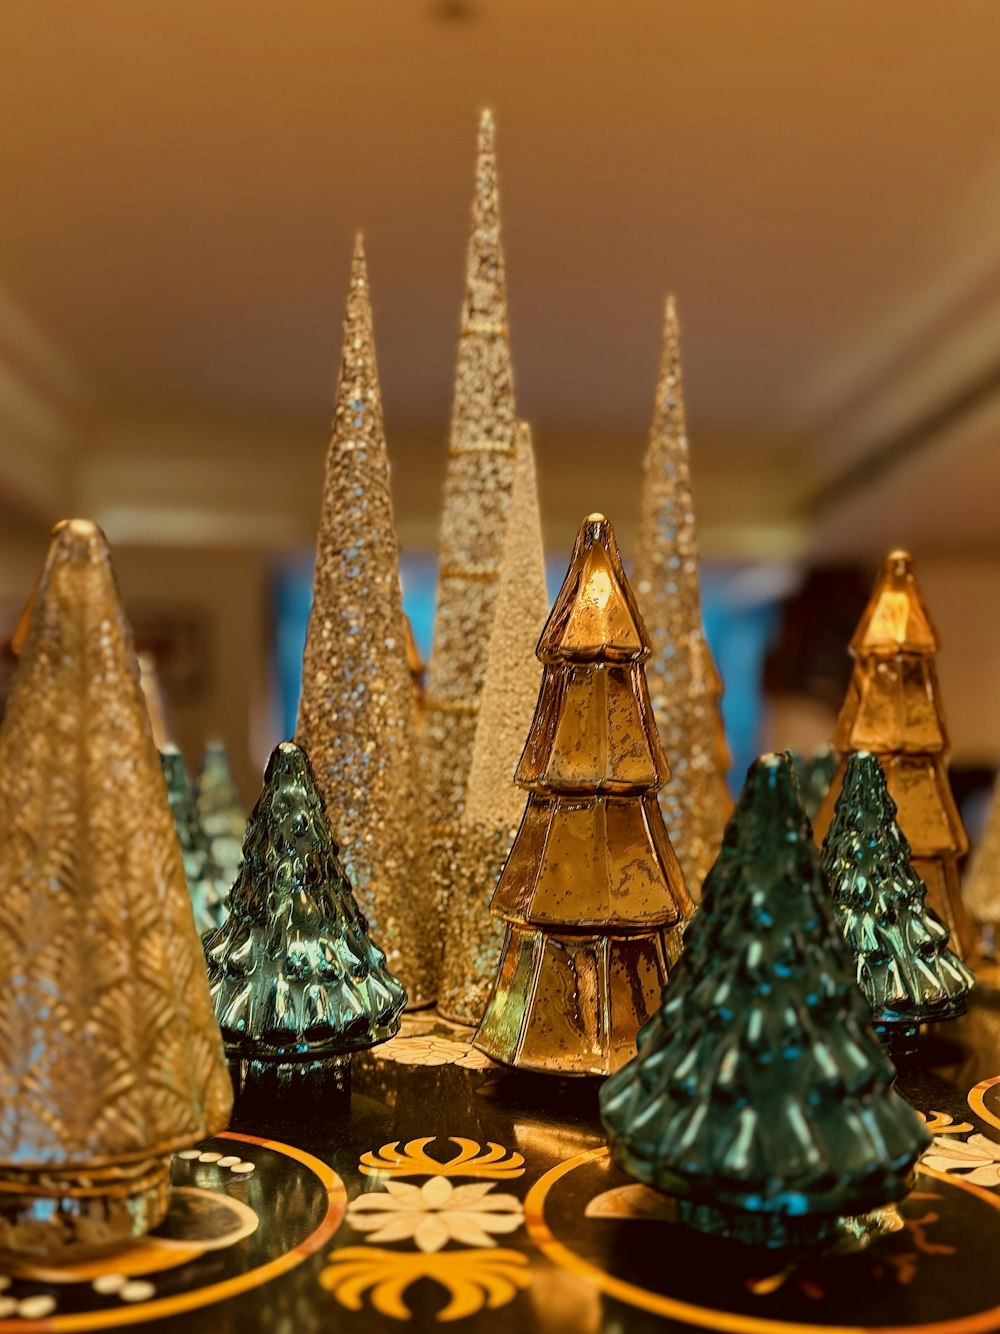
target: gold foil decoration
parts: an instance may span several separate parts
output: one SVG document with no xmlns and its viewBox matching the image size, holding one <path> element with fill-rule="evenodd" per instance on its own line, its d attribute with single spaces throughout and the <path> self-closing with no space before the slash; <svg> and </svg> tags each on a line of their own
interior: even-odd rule
<svg viewBox="0 0 1000 1334">
<path fill-rule="evenodd" d="M 673 296 L 666 303 L 661 361 L 645 468 L 634 576 L 635 592 L 648 630 L 652 652 L 645 670 L 655 718 L 672 766 L 670 776 L 658 796 L 670 836 L 690 891 L 696 898 L 721 845 L 723 829 L 733 806 L 724 780 L 730 764 L 720 707 L 722 683 L 703 632 L 699 585 L 699 560 L 683 396 L 679 330 Z"/>
<path fill-rule="evenodd" d="M 364 251 L 360 236 L 354 251 L 344 327 L 344 341 L 317 548 L 313 598 L 303 664 L 303 681 L 295 739 L 310 757 L 357 900 L 387 958 L 390 970 L 403 981 L 414 1007 L 434 1000 L 440 936 L 428 917 L 430 896 L 417 890 L 426 879 L 427 853 L 412 685 L 406 651 L 406 626 L 401 601 L 396 537 Z"/>
<path fill-rule="evenodd" d="M 897 820 L 912 849 L 912 866 L 928 887 L 928 903 L 950 929 L 952 948 L 963 958 L 969 957 L 971 943 L 960 888 L 958 860 L 968 849 L 967 837 L 950 789 L 947 764 L 949 746 L 934 660 L 940 643 L 916 582 L 912 557 L 907 551 L 895 550 L 888 557 L 849 647 L 856 664 L 831 742 L 840 755 L 838 770 L 813 826 L 817 842 L 823 842 L 843 781 L 847 753 L 866 749 L 879 756 L 898 813 Z"/>
<path fill-rule="evenodd" d="M 131 633 L 119 600 L 104 536 L 94 524 L 75 518 L 55 528 L 0 736 L 0 1070 L 0 1251 L 61 1257 L 117 1245 L 158 1225 L 166 1211 L 171 1154 L 225 1128 L 233 1100 L 173 823 L 140 684 Z"/>
<path fill-rule="evenodd" d="M 652 714 L 643 669 L 651 644 L 624 573 L 611 525 L 603 515 L 593 513 L 581 525 L 569 569 L 538 644 L 537 655 L 543 665 L 542 687 L 515 780 L 530 795 L 519 831 L 490 906 L 506 927 L 499 966 L 475 1043 L 489 1057 L 520 1068 L 566 1075 L 608 1075 L 634 1056 L 637 1031 L 658 1007 L 668 973 L 680 953 L 682 931 L 693 908 L 655 796 L 670 774 Z"/>
<path fill-rule="evenodd" d="M 519 426 L 506 539 L 501 563 L 486 670 L 460 830 L 455 842 L 454 886 L 444 918 L 444 954 L 438 1000 L 438 1012 L 453 1021 L 474 1024 L 481 1018 L 495 973 L 503 929 L 489 911 L 489 900 L 516 834 L 525 802 L 513 776 L 537 701 L 540 672 L 533 652 L 548 612 L 542 532 L 530 427 L 523 423 Z"/>
<path fill-rule="evenodd" d="M 514 472 L 516 419 L 508 331 L 504 256 L 501 245 L 493 118 L 487 110 L 480 119 L 475 187 L 441 529 L 435 630 L 422 739 L 426 773 L 428 814 L 436 845 L 434 860 L 442 902 L 447 900 L 453 878 L 453 863 L 476 732 Z"/>
</svg>

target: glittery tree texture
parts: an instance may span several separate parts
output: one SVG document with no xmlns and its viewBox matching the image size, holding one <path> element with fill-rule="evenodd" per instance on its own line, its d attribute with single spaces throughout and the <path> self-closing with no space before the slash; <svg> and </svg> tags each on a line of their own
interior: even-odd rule
<svg viewBox="0 0 1000 1334">
<path fill-rule="evenodd" d="M 640 1034 L 638 1055 L 601 1089 L 601 1111 L 616 1161 L 638 1179 L 677 1196 L 679 1217 L 697 1228 L 759 1245 L 778 1246 L 818 1240 L 836 1230 L 838 1216 L 858 1214 L 905 1196 L 917 1158 L 931 1140 L 916 1114 L 893 1088 L 895 1072 L 870 1025 L 870 1010 L 855 980 L 854 965 L 834 917 L 808 822 L 800 808 L 788 757 L 772 755 L 755 762 L 724 836 L 722 851 L 705 882 L 701 910 L 688 929 L 684 954 L 670 979 L 659 1012 Z"/>
<path fill-rule="evenodd" d="M 508 335 L 505 266 L 501 245 L 493 118 L 487 110 L 480 120 L 475 188 L 439 550 L 438 594 L 423 734 L 430 820 L 434 836 L 442 845 L 435 858 L 444 898 L 450 885 L 448 848 L 454 847 L 468 779 L 486 663 L 514 469 L 516 419 Z"/>
<path fill-rule="evenodd" d="M 404 611 L 404 621 L 406 637 L 406 658 L 412 684 L 417 731 L 422 727 L 426 695 L 426 669 L 414 636 L 410 619 Z"/>
<path fill-rule="evenodd" d="M 673 297 L 667 297 L 661 362 L 645 469 L 635 567 L 635 591 L 651 640 L 652 652 L 646 671 L 654 714 L 671 766 L 671 775 L 658 796 L 673 845 L 691 893 L 696 896 L 718 850 L 732 804 L 724 781 L 729 762 L 720 712 L 721 682 L 704 636 L 700 604 L 698 551 L 684 410 L 678 325 Z"/>
<path fill-rule="evenodd" d="M 988 939 L 984 942 L 986 955 L 996 957 L 996 928 L 1000 922 L 1000 776 L 996 781 L 982 838 L 970 861 L 963 888 L 965 904 L 973 919 L 987 930 Z"/>
<path fill-rule="evenodd" d="M 226 915 L 226 894 L 228 887 L 223 884 L 221 872 L 213 857 L 209 839 L 201 823 L 183 757 L 176 746 L 167 745 L 160 753 L 169 802 L 173 815 L 196 924 L 200 933 L 216 929 Z"/>
<path fill-rule="evenodd" d="M 220 740 L 207 743 L 195 788 L 195 805 L 203 828 L 209 840 L 212 856 L 219 869 L 222 886 L 226 894 L 235 882 L 242 860 L 242 844 L 246 828 L 246 814 L 232 775 L 225 746 Z"/>
<path fill-rule="evenodd" d="M 228 1053 L 236 1058 L 287 1063 L 346 1056 L 386 1040 L 397 1032 L 406 993 L 387 967 L 385 956 L 372 939 L 346 876 L 308 757 L 297 745 L 282 742 L 273 752 L 266 769 L 262 793 L 251 815 L 245 839 L 243 867 L 232 892 L 230 918 L 204 942 L 212 993 Z"/>
<path fill-rule="evenodd" d="M 911 555 L 899 550 L 890 553 L 849 647 L 856 661 L 848 691 L 832 739 L 840 758 L 838 771 L 814 824 L 818 841 L 828 832 L 850 751 L 869 750 L 879 756 L 898 815 L 898 822 L 912 850 L 913 868 L 928 887 L 928 902 L 949 929 L 953 948 L 963 958 L 969 954 L 969 936 L 960 890 L 958 860 L 968 848 L 966 833 L 951 793 L 947 765 L 948 743 L 934 660 L 940 644 L 917 585 Z"/>
<path fill-rule="evenodd" d="M 909 847 L 896 822 L 896 811 L 877 757 L 866 751 L 849 755 L 834 818 L 823 845 L 822 862 L 833 898 L 834 912 L 857 966 L 857 980 L 872 1008 L 875 1030 L 894 1058 L 915 1052 L 920 1024 L 953 1018 L 965 1012 L 968 994 L 975 982 L 971 971 L 948 948 L 949 931 L 926 904 L 926 887 L 911 866 Z"/>
<path fill-rule="evenodd" d="M 512 845 L 524 807 L 523 795 L 513 780 L 537 700 L 540 674 L 534 651 L 548 612 L 543 543 L 530 427 L 522 423 L 518 431 L 511 501 L 468 786 L 456 848 L 455 884 L 444 920 L 444 953 L 437 1009 L 446 1018 L 473 1025 L 481 1018 L 495 972 L 503 933 L 500 923 L 489 913 L 489 900 Z"/>
<path fill-rule="evenodd" d="M 421 796 L 412 684 L 406 656 L 406 628 L 401 601 L 396 538 L 364 252 L 360 236 L 355 246 L 345 320 L 343 352 L 317 548 L 314 594 L 306 645 L 296 739 L 309 754 L 328 810 L 335 811 L 345 866 L 361 907 L 388 956 L 392 971 L 403 978 L 414 1006 L 433 1001 L 440 953 L 440 935 L 428 925 L 430 894 L 419 891 L 427 879 L 426 823 Z"/>
<path fill-rule="evenodd" d="M 167 1209 L 170 1155 L 226 1127 L 232 1096 L 170 811 L 139 680 L 132 636 L 119 600 L 104 536 L 94 524 L 74 518 L 55 528 L 0 734 L 0 977 L 0 1246 L 5 1251 L 63 1254 L 121 1243 L 157 1225 Z"/>
<path fill-rule="evenodd" d="M 517 837 L 493 897 L 492 910 L 506 925 L 500 963 L 475 1042 L 488 1056 L 517 1067 L 568 1075 L 607 1075 L 632 1056 L 637 1031 L 655 1009 L 668 972 L 677 957 L 691 904 L 654 795 L 669 775 L 649 703 L 643 668 L 650 651 L 646 632 L 622 567 L 611 524 L 595 513 L 582 523 L 568 572 L 537 646 L 544 673 L 537 706 L 515 779 L 530 795 Z"/>
</svg>

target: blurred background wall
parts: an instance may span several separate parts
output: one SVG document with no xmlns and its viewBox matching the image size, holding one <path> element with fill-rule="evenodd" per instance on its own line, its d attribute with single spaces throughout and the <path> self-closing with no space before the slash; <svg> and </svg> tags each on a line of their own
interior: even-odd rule
<svg viewBox="0 0 1000 1334">
<path fill-rule="evenodd" d="M 846 643 L 882 554 L 907 544 L 945 645 L 939 663 L 957 770 L 981 785 L 1000 755 L 1000 524 L 1000 101 L 995 94 L 1000 8 L 991 0 L 802 3 L 798 0 L 416 0 L 387 7 L 357 0 L 201 4 L 197 0 L 38 0 L 8 9 L 0 58 L 0 171 L 9 188 L 0 218 L 0 634 L 9 635 L 43 559 L 48 527 L 73 511 L 105 526 L 137 637 L 158 655 L 179 741 L 193 765 L 208 734 L 227 740 L 248 801 L 269 748 L 289 727 L 353 232 L 365 229 L 408 606 L 425 653 L 478 108 L 495 108 L 518 408 L 534 427 L 551 576 L 557 581 L 580 517 L 598 507 L 611 516 L 627 554 L 634 532 L 665 292 L 678 293 L 708 631 L 727 682 L 726 716 L 738 769 L 761 747 L 814 744 L 827 735 L 847 676 Z"/>
</svg>

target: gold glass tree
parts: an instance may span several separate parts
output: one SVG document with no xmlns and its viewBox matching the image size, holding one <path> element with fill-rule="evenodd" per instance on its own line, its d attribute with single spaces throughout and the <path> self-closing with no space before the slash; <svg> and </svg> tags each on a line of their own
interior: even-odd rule
<svg viewBox="0 0 1000 1334">
<path fill-rule="evenodd" d="M 533 652 L 548 613 L 543 544 L 530 428 L 522 422 L 518 432 L 512 494 L 477 729 L 460 829 L 455 845 L 454 888 L 443 923 L 444 953 L 438 999 L 439 1013 L 453 1021 L 474 1024 L 481 1018 L 495 971 L 503 930 L 488 910 L 490 897 L 511 847 L 524 806 L 523 793 L 514 785 L 514 774 L 537 699 L 540 673 Z"/>
<path fill-rule="evenodd" d="M 516 774 L 516 783 L 530 793 L 520 828 L 492 900 L 492 911 L 506 926 L 498 972 L 474 1043 L 489 1056 L 511 1066 L 566 1075 L 608 1075 L 634 1056 L 637 1031 L 657 1008 L 669 970 L 680 953 L 682 932 L 692 906 L 655 797 L 669 773 L 652 714 L 643 669 L 651 645 L 624 573 L 611 525 L 601 514 L 592 514 L 581 525 L 569 569 L 537 647 L 544 672 L 537 707 Z"/>
<path fill-rule="evenodd" d="M 856 663 L 831 742 L 840 755 L 839 767 L 814 823 L 815 838 L 821 843 L 827 833 L 842 786 L 848 753 L 867 749 L 878 756 L 898 812 L 897 821 L 911 848 L 913 869 L 928 887 L 928 903 L 949 928 L 953 949 L 963 957 L 969 956 L 970 942 L 960 888 L 958 860 L 968 849 L 967 837 L 950 789 L 947 764 L 949 746 L 934 660 L 940 644 L 916 581 L 912 556 L 897 549 L 889 554 L 849 647 Z"/>
<path fill-rule="evenodd" d="M 1000 925 L 1000 776 L 995 783 L 982 837 L 971 858 L 963 886 L 964 904 L 969 914 L 981 930 L 981 940 L 977 941 L 976 952 L 995 962 L 997 955 L 997 930 Z"/>
<path fill-rule="evenodd" d="M 505 268 L 501 243 L 493 117 L 485 110 L 480 120 L 475 187 L 439 549 L 438 587 L 434 637 L 422 733 L 431 831 L 437 845 L 434 857 L 440 892 L 445 900 L 450 890 L 452 861 L 471 763 L 513 480 L 516 420 L 508 331 Z"/>
<path fill-rule="evenodd" d="M 105 539 L 96 525 L 76 518 L 57 525 L 40 581 L 0 738 L 0 1028 L 0 1251 L 57 1255 L 98 1250 L 140 1235 L 157 1224 L 166 1212 L 171 1154 L 225 1128 L 233 1100 L 172 817 L 143 696 L 131 633 L 119 600 Z"/>
<path fill-rule="evenodd" d="M 671 763 L 671 775 L 659 793 L 660 805 L 690 892 L 696 897 L 721 845 L 722 833 L 733 805 L 724 781 L 729 764 L 720 707 L 722 684 L 704 636 L 700 604 L 699 563 L 683 396 L 679 329 L 673 297 L 667 297 L 661 361 L 645 468 L 635 565 L 634 590 L 648 630 L 652 653 L 645 669 L 655 718 Z"/>
<path fill-rule="evenodd" d="M 407 658 L 406 624 L 401 603 L 397 547 L 364 252 L 360 236 L 355 246 L 344 327 L 344 342 L 318 540 L 313 600 L 306 643 L 296 739 L 310 756 L 326 806 L 334 815 L 345 866 L 363 912 L 386 953 L 391 971 L 403 979 L 414 1007 L 434 1000 L 440 945 L 437 931 L 429 928 L 427 898 L 414 890 L 423 881 L 427 862 L 426 821 L 421 801 L 413 688 Z"/>
</svg>

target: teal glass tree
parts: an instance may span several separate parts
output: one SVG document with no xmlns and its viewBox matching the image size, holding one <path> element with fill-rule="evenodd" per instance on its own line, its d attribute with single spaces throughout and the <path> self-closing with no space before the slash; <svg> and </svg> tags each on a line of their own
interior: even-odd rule
<svg viewBox="0 0 1000 1334">
<path fill-rule="evenodd" d="M 229 1058 L 257 1064 L 276 1063 L 289 1065 L 333 1059 L 345 1064 L 353 1052 L 371 1047 L 396 1034 L 407 993 L 387 967 L 384 953 L 372 940 L 345 873 L 306 752 L 292 743 L 282 743 L 271 753 L 261 794 L 251 815 L 243 847 L 243 865 L 230 897 L 230 916 L 204 943 L 214 1004 Z"/>
<path fill-rule="evenodd" d="M 812 821 L 823 804 L 837 771 L 838 763 L 837 754 L 829 744 L 824 744 L 810 754 L 804 755 L 791 749 L 788 753 L 793 760 L 799 784 L 799 795 L 801 804 L 806 815 Z"/>
<path fill-rule="evenodd" d="M 860 750 L 847 756 L 844 780 L 822 851 L 822 862 L 829 882 L 835 914 L 847 944 L 856 961 L 857 981 L 871 1005 L 875 1030 L 894 1058 L 914 1053 L 922 1023 L 954 1018 L 963 1013 L 975 980 L 971 971 L 949 948 L 949 930 L 926 903 L 927 887 L 912 866 L 910 847 L 897 822 L 896 809 L 877 755 Z"/>
<path fill-rule="evenodd" d="M 226 913 L 225 888 L 220 870 L 213 857 L 209 839 L 201 823 L 182 754 L 175 745 L 169 744 L 160 749 L 160 756 L 168 797 L 181 850 L 185 874 L 194 912 L 196 926 L 200 934 L 213 930 L 224 920 Z"/>
<path fill-rule="evenodd" d="M 221 879 L 227 893 L 236 880 L 242 860 L 242 844 L 246 828 L 246 813 L 235 784 L 224 744 L 218 740 L 210 740 L 206 746 L 195 786 L 195 803 L 202 825 L 209 840 L 213 857 L 220 871 Z"/>
<path fill-rule="evenodd" d="M 908 1191 L 917 1158 L 931 1140 L 917 1115 L 894 1088 L 895 1071 L 871 1027 L 869 1007 L 855 980 L 853 963 L 832 912 L 810 827 L 798 802 L 791 761 L 786 755 L 769 755 L 755 762 L 725 832 L 722 850 L 705 883 L 700 912 L 688 928 L 685 952 L 666 986 L 661 1008 L 639 1034 L 638 1055 L 601 1088 L 601 1110 L 616 1162 L 639 1180 L 678 1197 L 678 1218 L 701 1230 L 768 1247 L 807 1245 L 837 1234 L 840 1220 L 901 1199 Z"/>
</svg>

